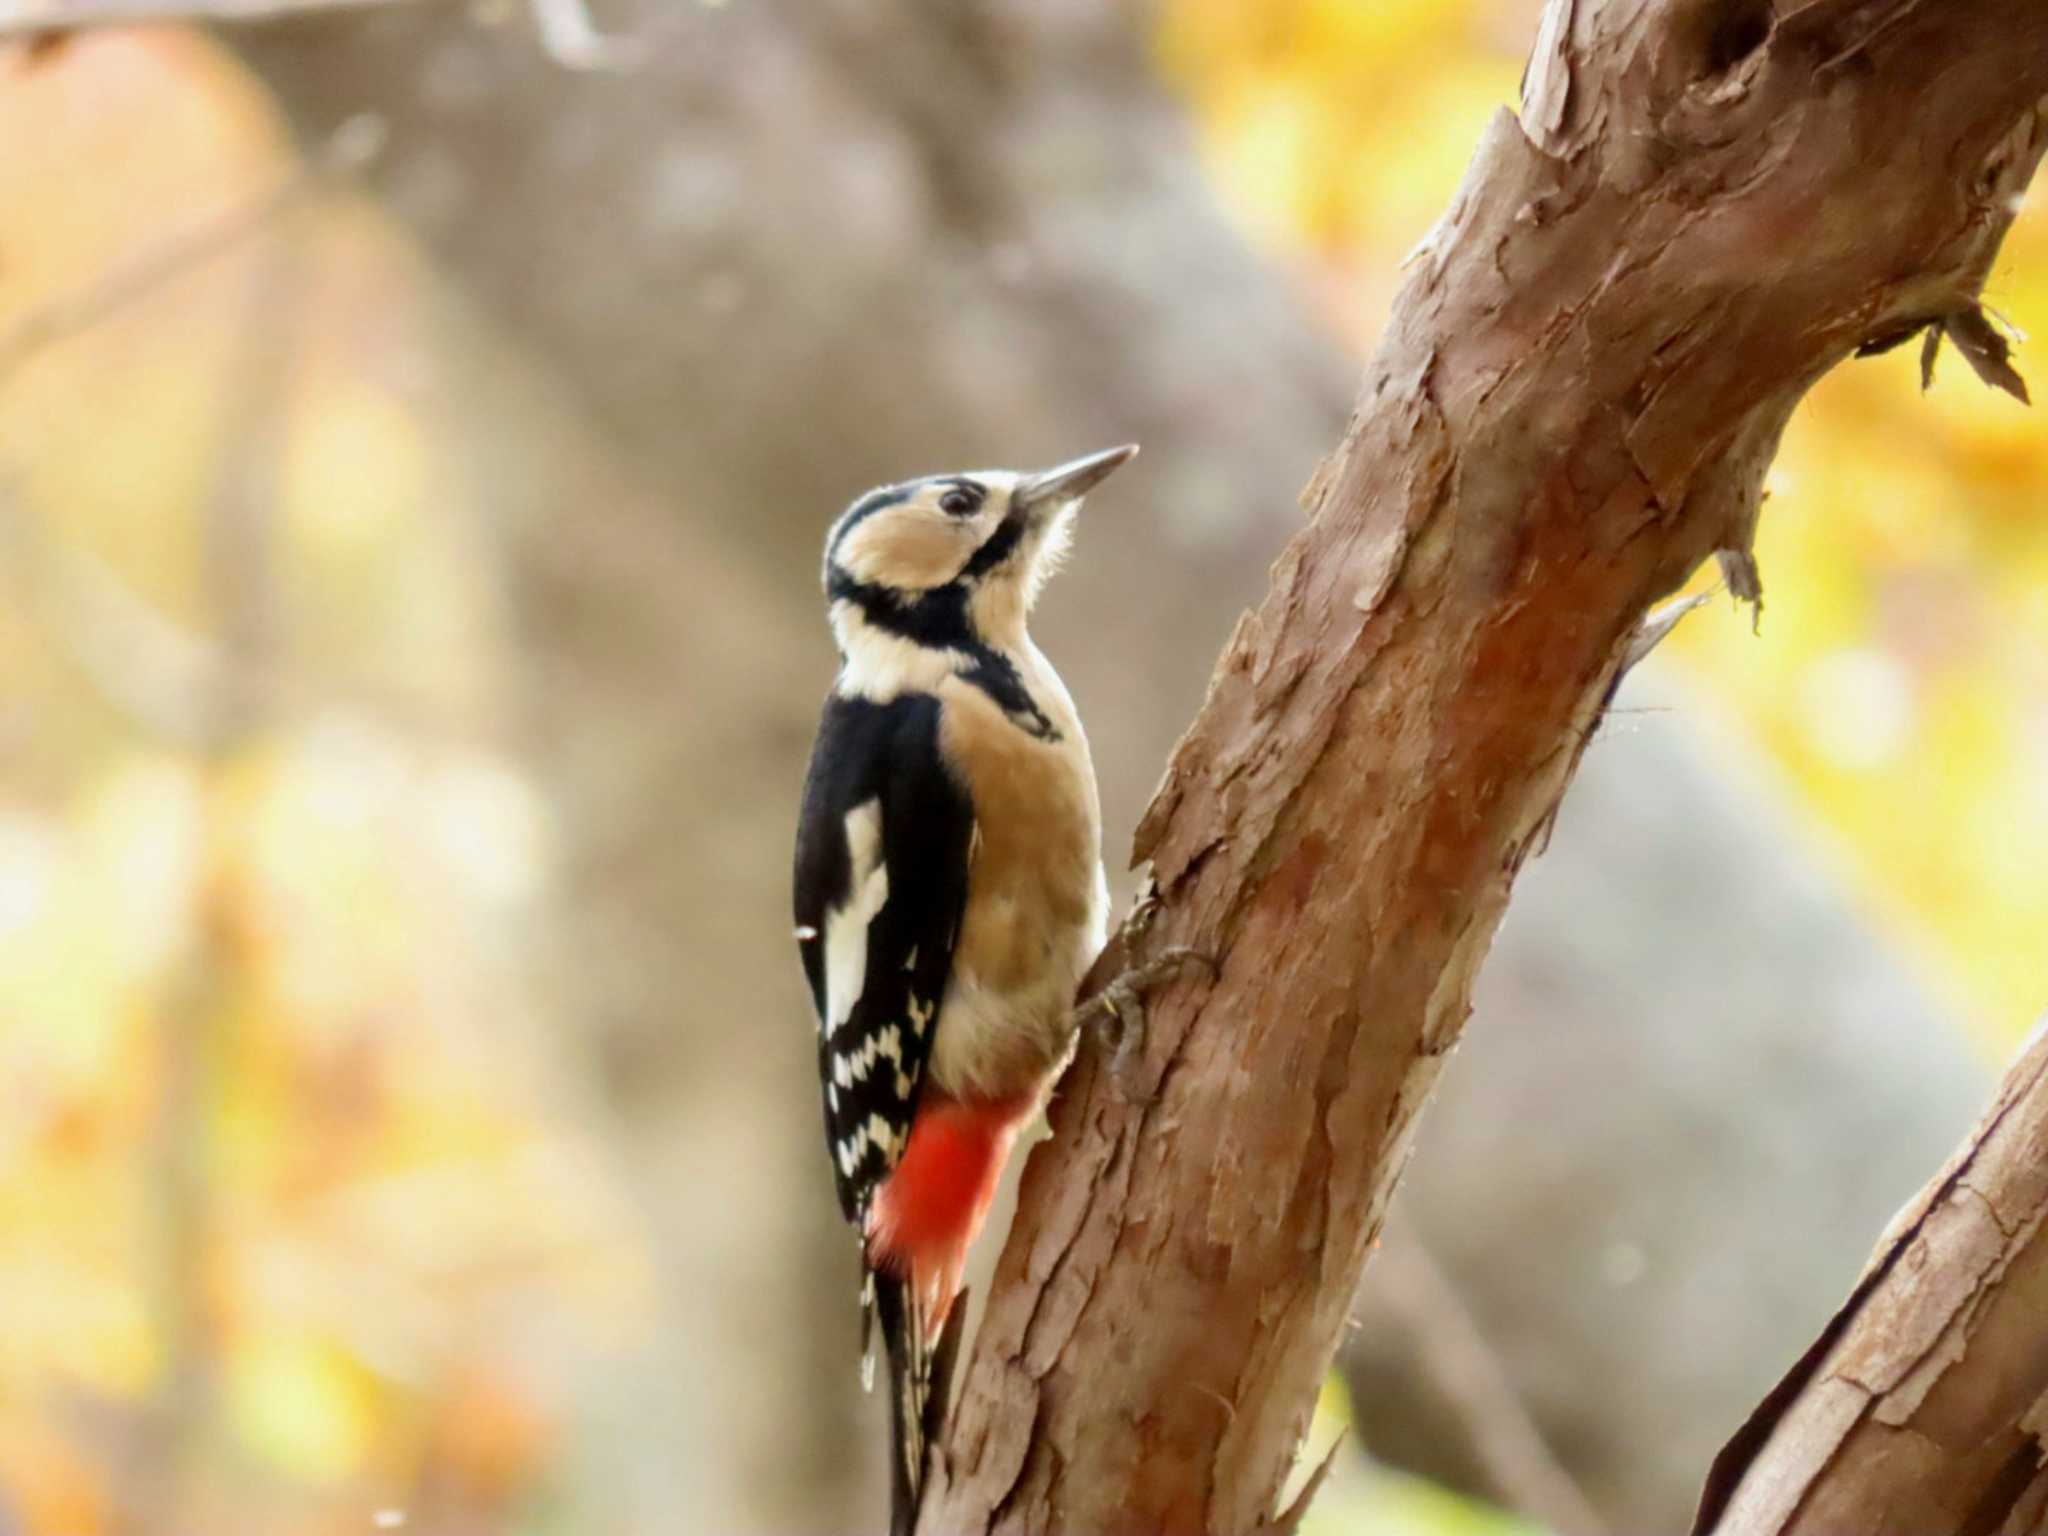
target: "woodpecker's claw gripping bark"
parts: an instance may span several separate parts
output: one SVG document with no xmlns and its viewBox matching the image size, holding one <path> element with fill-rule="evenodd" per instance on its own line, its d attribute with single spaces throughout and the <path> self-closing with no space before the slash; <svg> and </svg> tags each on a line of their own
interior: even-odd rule
<svg viewBox="0 0 2048 1536">
<path fill-rule="evenodd" d="M 1191 964 L 1201 967 L 1212 980 L 1220 972 L 1215 957 L 1192 947 L 1174 945 L 1144 964 L 1123 971 L 1077 1009 L 1077 1024 L 1093 1028 L 1104 1049 L 1110 1053 L 1110 1073 L 1119 1093 L 1129 1101 L 1144 1097 L 1137 1090 L 1136 1075 L 1147 1033 L 1144 995 Z"/>
</svg>

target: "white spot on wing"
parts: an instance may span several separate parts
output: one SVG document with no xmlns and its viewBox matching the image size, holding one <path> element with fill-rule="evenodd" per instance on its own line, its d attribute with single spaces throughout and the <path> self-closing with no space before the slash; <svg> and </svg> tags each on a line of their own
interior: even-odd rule
<svg viewBox="0 0 2048 1536">
<path fill-rule="evenodd" d="M 903 1036 L 900 1024 L 892 1023 L 864 1039 L 858 1047 L 835 1054 L 832 1064 L 833 1083 L 846 1089 L 866 1080 L 878 1058 L 886 1058 L 894 1064 L 894 1089 L 898 1099 L 907 1101 L 912 1095 L 916 1083 L 908 1071 L 903 1049 Z M 834 1092 L 828 1083 L 828 1094 Z"/>
<path fill-rule="evenodd" d="M 798 942 L 810 942 L 816 940 L 819 936 L 818 928 L 808 925 L 800 925 L 794 929 L 794 936 Z"/>
<path fill-rule="evenodd" d="M 857 1126 L 849 1135 L 838 1143 L 835 1152 L 843 1178 L 850 1178 L 863 1157 L 868 1139 L 868 1132 L 866 1126 Z"/>
<path fill-rule="evenodd" d="M 828 911 L 825 922 L 826 999 L 825 1031 L 828 1035 L 848 1020 L 865 984 L 869 926 L 888 899 L 888 872 L 881 851 L 882 820 L 879 799 L 869 799 L 847 813 L 844 822 L 850 869 L 849 896 L 844 905 Z"/>
<path fill-rule="evenodd" d="M 893 1166 L 899 1151 L 900 1139 L 898 1132 L 881 1114 L 877 1113 L 870 1116 L 865 1131 L 866 1139 L 882 1151 L 885 1159 Z"/>
<path fill-rule="evenodd" d="M 876 1053 L 889 1059 L 895 1064 L 894 1085 L 897 1099 L 906 1101 L 910 1098 L 915 1084 L 906 1069 L 902 1048 L 902 1036 L 898 1025 L 892 1024 L 878 1034 L 875 1040 Z"/>
</svg>

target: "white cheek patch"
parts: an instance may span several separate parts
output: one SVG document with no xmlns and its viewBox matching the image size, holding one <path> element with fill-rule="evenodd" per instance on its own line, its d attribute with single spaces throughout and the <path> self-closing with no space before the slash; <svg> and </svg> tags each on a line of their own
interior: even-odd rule
<svg viewBox="0 0 2048 1536">
<path fill-rule="evenodd" d="M 964 562 L 971 556 L 976 543 L 972 520 L 956 521 L 945 514 L 912 503 L 876 512 L 854 526 L 840 541 L 834 555 L 837 564 L 857 581 L 894 590 L 915 591 L 941 586 L 954 579 Z"/>
<path fill-rule="evenodd" d="M 849 895 L 844 905 L 829 910 L 825 919 L 826 1008 L 824 1028 L 828 1036 L 844 1024 L 851 1015 L 865 985 L 869 927 L 888 899 L 888 871 L 882 856 L 880 800 L 870 799 L 848 812 L 844 820 L 850 872 Z"/>
</svg>

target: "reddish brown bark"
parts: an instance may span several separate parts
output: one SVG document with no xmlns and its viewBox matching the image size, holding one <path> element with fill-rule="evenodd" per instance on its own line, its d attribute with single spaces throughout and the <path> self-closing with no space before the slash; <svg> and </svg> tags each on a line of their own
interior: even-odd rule
<svg viewBox="0 0 2048 1536">
<path fill-rule="evenodd" d="M 1184 981 L 1156 999 L 1145 1058 L 1145 1102 L 1127 1102 L 1085 1052 L 1054 1109 L 1055 1138 L 1035 1156 L 921 1526 L 924 1531 L 1255 1531 L 1269 1521 L 1423 1102 L 1464 1022 L 1471 983 L 1519 866 L 1542 831 L 1644 610 L 1718 549 L 1742 586 L 1763 473 L 1791 408 L 1819 374 L 1859 348 L 1974 309 L 1977 289 L 2044 144 L 2048 11 L 2027 0 L 1813 4 L 1776 18 L 1764 3 L 1552 3 L 1530 68 L 1524 121 L 1500 114 L 1451 209 L 1417 254 L 1345 439 L 1306 493 L 1313 521 L 1280 558 L 1266 603 L 1240 624 L 1135 840 L 1159 897 L 1131 951 L 1191 943 L 1220 957 L 1218 979 Z"/>
<path fill-rule="evenodd" d="M 2048 1155 L 2048 1031 L 2038 1031 L 2008 1075 L 1990 1111 L 1951 1161 L 1891 1225 L 1850 1301 L 1724 1452 L 1708 1481 L 1696 1530 L 1774 1536 L 1855 1531 L 1870 1536 L 2021 1536 L 2048 1528 Z"/>
</svg>

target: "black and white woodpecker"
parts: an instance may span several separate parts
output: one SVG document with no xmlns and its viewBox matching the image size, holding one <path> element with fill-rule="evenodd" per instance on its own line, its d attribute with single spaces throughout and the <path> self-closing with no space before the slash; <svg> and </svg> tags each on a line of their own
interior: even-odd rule
<svg viewBox="0 0 2048 1536">
<path fill-rule="evenodd" d="M 1033 602 L 1067 549 L 1080 499 L 1138 451 L 1119 446 L 1039 473 L 992 471 L 930 476 L 868 492 L 841 514 L 827 537 L 823 579 L 842 666 L 827 699 L 804 792 L 795 858 L 795 933 L 816 1006 L 827 1140 L 843 1213 L 862 1236 L 864 1332 L 878 1323 L 891 1377 L 893 1531 L 906 1532 L 915 1520 L 927 1448 L 959 1329 L 947 1330 L 969 1248 L 981 1228 L 1013 1141 L 1038 1112 L 1073 1050 L 1075 989 L 1104 942 L 1107 908 L 1097 788 L 1086 739 L 1068 691 L 1026 631 Z"/>
</svg>

